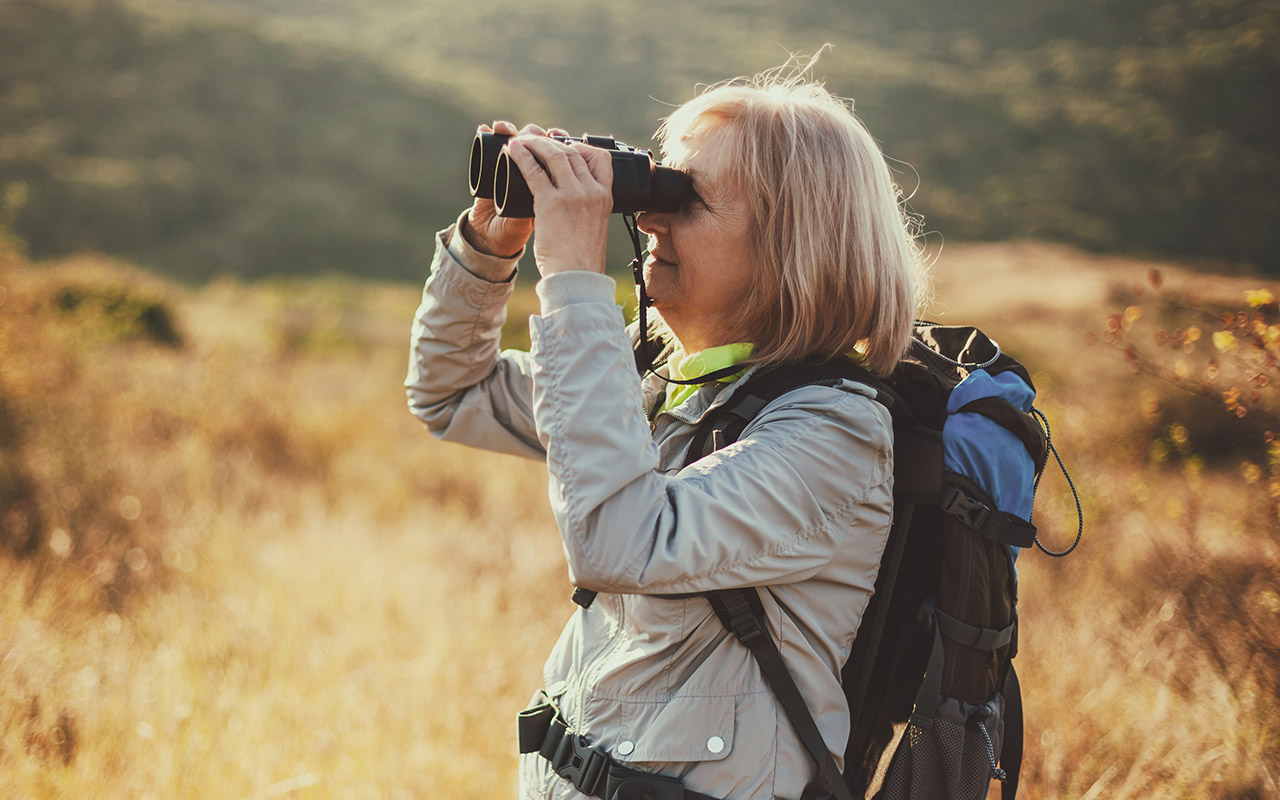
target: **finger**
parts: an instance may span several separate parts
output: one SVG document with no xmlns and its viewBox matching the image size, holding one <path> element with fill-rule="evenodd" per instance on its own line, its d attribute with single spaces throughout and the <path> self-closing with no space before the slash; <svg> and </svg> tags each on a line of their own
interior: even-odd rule
<svg viewBox="0 0 1280 800">
<path fill-rule="evenodd" d="M 572 144 L 565 150 L 569 165 L 578 181 L 585 184 L 595 184 L 600 182 L 593 173 L 589 164 L 587 154 L 583 152 L 583 148 L 590 149 L 598 149 L 582 145 Z"/>
<path fill-rule="evenodd" d="M 548 132 L 536 124 L 528 124 L 518 131 L 521 135 L 525 134 L 546 137 Z"/>
<path fill-rule="evenodd" d="M 512 141 L 519 141 L 536 157 L 554 185 L 558 187 L 565 186 L 568 181 L 579 181 L 568 154 L 574 151 L 569 147 L 555 140 L 546 137 L 528 136 Z"/>
<path fill-rule="evenodd" d="M 492 132 L 504 135 L 513 136 L 517 134 L 517 129 L 513 123 L 503 120 L 495 120 L 493 127 Z"/>
<path fill-rule="evenodd" d="M 548 130 L 549 135 L 558 137 L 567 138 L 572 138 L 570 134 L 565 130 L 561 128 L 552 128 Z"/>
<path fill-rule="evenodd" d="M 555 188 L 551 175 L 546 170 L 541 161 L 527 144 L 541 140 L 533 139 L 514 138 L 507 145 L 507 149 L 511 157 L 515 162 L 531 192 L 536 198 L 539 193 Z"/>
<path fill-rule="evenodd" d="M 574 148 L 582 157 L 590 175 L 596 182 L 608 187 L 612 187 L 613 174 L 612 163 L 612 156 L 610 151 L 599 148 L 581 144 L 575 144 Z"/>
</svg>

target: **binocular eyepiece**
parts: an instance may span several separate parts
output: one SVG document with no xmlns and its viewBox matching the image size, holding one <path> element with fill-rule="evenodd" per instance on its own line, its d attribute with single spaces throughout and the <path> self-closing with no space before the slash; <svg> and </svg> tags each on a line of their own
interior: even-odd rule
<svg viewBox="0 0 1280 800">
<path fill-rule="evenodd" d="M 587 135 L 581 138 L 553 137 L 562 142 L 579 142 L 610 151 L 613 169 L 612 192 L 614 213 L 649 211 L 675 212 L 684 203 L 689 191 L 689 177 L 681 171 L 656 164 L 649 151 L 636 149 L 608 137 Z M 510 157 L 505 147 L 511 136 L 480 131 L 473 141 L 470 154 L 469 187 L 472 196 L 493 200 L 498 214 L 504 217 L 534 217 L 533 197 L 522 174 Z"/>
</svg>

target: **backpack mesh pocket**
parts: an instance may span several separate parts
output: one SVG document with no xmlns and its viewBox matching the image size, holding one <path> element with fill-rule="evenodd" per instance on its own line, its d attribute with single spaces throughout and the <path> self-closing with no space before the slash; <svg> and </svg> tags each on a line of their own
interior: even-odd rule
<svg viewBox="0 0 1280 800">
<path fill-rule="evenodd" d="M 1002 747 L 1004 728 L 1004 698 L 997 693 L 985 704 L 973 705 L 951 698 L 944 698 L 938 705 L 932 727 L 928 730 L 909 724 L 885 777 L 882 790 L 877 796 L 880 800 L 977 800 L 984 797 L 993 776 L 993 764 Z"/>
</svg>

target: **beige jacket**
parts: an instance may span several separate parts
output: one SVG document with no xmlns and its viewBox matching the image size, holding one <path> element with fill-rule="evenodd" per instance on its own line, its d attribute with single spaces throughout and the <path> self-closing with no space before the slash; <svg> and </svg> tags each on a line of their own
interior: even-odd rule
<svg viewBox="0 0 1280 800">
<path fill-rule="evenodd" d="M 547 460 L 551 501 L 573 584 L 601 592 L 589 610 L 575 609 L 544 667 L 545 689 L 558 699 L 570 724 L 626 765 L 683 779 L 689 789 L 729 800 L 797 798 L 816 772 L 747 649 L 723 628 L 702 596 L 677 599 L 654 596 L 761 585 L 769 628 L 839 764 L 850 724 L 838 677 L 873 586 L 892 514 L 892 441 L 889 415 L 865 385 L 803 387 L 770 404 L 732 445 L 682 470 L 686 447 L 700 418 L 742 384 L 713 384 L 649 422 L 663 384 L 657 377 L 638 378 L 613 279 L 588 272 L 561 273 L 538 283 L 542 314 L 531 318 L 531 352 L 497 351 L 511 285 L 476 276 L 514 273 L 515 259 L 503 262 L 479 254 L 445 230 L 414 325 L 407 387 L 410 408 L 440 439 Z M 521 757 L 520 797 L 558 800 L 584 797 L 536 754 Z"/>
</svg>

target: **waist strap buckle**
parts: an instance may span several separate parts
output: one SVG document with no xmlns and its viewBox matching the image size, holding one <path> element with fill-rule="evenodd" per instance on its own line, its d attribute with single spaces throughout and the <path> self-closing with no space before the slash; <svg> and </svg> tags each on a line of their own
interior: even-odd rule
<svg viewBox="0 0 1280 800">
<path fill-rule="evenodd" d="M 608 775 L 609 757 L 605 751 L 598 747 L 588 745 L 584 738 L 570 730 L 562 719 L 556 718 L 551 724 L 553 735 L 547 737 L 542 755 L 549 760 L 555 772 L 573 783 L 578 790 L 588 795 L 603 796 Z"/>
</svg>

